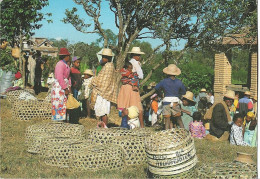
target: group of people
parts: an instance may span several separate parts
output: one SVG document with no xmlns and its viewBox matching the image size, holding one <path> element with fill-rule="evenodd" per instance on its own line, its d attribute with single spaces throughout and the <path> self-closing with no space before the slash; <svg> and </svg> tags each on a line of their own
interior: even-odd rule
<svg viewBox="0 0 260 179">
<path fill-rule="evenodd" d="M 122 69 L 116 70 L 112 62 L 114 55 L 111 49 L 106 48 L 101 51 L 101 58 L 100 62 L 101 68 L 94 73 L 88 68 L 84 73 L 83 80 L 79 68 L 81 59 L 78 57 L 72 57 L 72 68 L 68 64 L 71 58 L 69 51 L 65 48 L 61 48 L 59 54 L 60 61 L 56 65 L 54 74 L 55 78 L 51 91 L 52 99 L 52 108 L 53 120 L 66 120 L 66 107 L 67 95 L 71 92 L 76 99 L 82 96 L 88 110 L 88 115 L 90 115 L 90 109 L 94 110 L 96 116 L 102 123 L 101 127 L 106 127 L 108 123 L 108 116 L 110 112 L 111 103 L 116 104 L 119 112 L 119 116 L 122 117 L 121 127 L 131 129 L 139 127 L 143 128 L 150 121 L 152 125 L 157 125 L 159 116 L 163 116 L 165 129 L 170 129 L 174 127 L 184 128 L 190 131 L 193 137 L 220 140 L 228 140 L 230 137 L 230 143 L 240 145 L 240 142 L 236 142 L 239 136 L 247 140 L 245 136 L 248 130 L 257 129 L 251 125 L 256 126 L 256 107 L 254 105 L 257 99 L 253 102 L 248 96 L 249 92 L 245 92 L 245 97 L 240 99 L 235 98 L 235 91 L 227 91 L 222 102 L 214 102 L 214 97 L 211 92 L 207 93 L 206 89 L 202 88 L 196 99 L 191 91 L 187 91 L 182 81 L 176 77 L 181 74 L 181 70 L 174 64 L 170 64 L 162 70 L 168 76 L 155 86 L 155 92 L 150 98 L 149 108 L 144 110 L 140 96 L 140 81 L 144 76 L 141 65 L 141 55 L 146 54 L 138 47 L 134 47 L 128 53 L 130 56 L 130 60 L 126 60 L 125 64 Z M 119 88 L 117 80 L 118 76 L 121 80 L 121 87 Z M 241 126 L 243 136 L 237 134 Z M 255 123 L 252 117 L 248 118 L 247 115 L 252 116 L 253 112 Z M 146 118 L 147 109 L 150 117 Z M 240 126 L 240 119 L 244 120 Z M 248 146 L 252 143 L 247 142 Z"/>
</svg>

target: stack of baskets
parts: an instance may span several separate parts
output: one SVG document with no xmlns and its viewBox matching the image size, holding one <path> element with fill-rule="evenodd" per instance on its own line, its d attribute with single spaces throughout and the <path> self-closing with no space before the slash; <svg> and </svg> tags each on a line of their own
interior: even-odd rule
<svg viewBox="0 0 260 179">
<path fill-rule="evenodd" d="M 26 89 L 22 90 L 16 90 L 7 92 L 6 94 L 7 98 L 6 96 L 7 101 L 8 101 L 12 104 L 17 100 L 19 99 L 20 94 L 24 92 L 28 92 L 33 95 L 35 95 L 35 93 L 33 89 Z"/>
<path fill-rule="evenodd" d="M 12 118 L 14 119 L 28 121 L 26 120 L 30 120 L 34 118 L 41 119 L 50 119 L 52 118 L 52 114 L 51 112 L 52 106 L 50 101 L 48 97 L 44 100 L 27 100 L 27 101 L 19 99 L 20 94 L 24 92 L 28 92 L 33 95 L 35 94 L 33 89 L 26 89 L 24 90 L 19 90 L 11 91 L 7 92 L 7 99 L 12 105 Z"/>
<path fill-rule="evenodd" d="M 44 141 L 50 138 L 55 138 L 56 143 L 59 143 L 58 141 L 59 139 L 60 143 L 72 140 L 81 140 L 85 139 L 85 131 L 83 126 L 81 125 L 64 123 L 62 122 L 51 122 L 47 123 L 43 123 L 37 124 L 27 127 L 26 132 L 26 144 L 28 148 L 27 151 L 31 153 L 41 153 L 42 143 L 43 145 Z"/>
<path fill-rule="evenodd" d="M 207 179 L 214 178 L 257 178 L 257 170 L 256 165 L 252 164 L 247 164 L 239 162 L 232 162 L 230 163 L 219 163 L 203 165 L 202 167 L 198 168 L 198 178 L 209 178 Z"/>
<path fill-rule="evenodd" d="M 144 129 L 137 128 L 133 130 L 129 130 L 124 128 L 110 128 L 108 129 L 100 128 L 98 129 L 91 129 L 89 132 L 88 138 L 91 142 L 93 144 L 115 144 L 123 148 L 125 155 L 126 165 L 131 165 L 142 164 L 147 161 L 146 160 L 145 150 L 144 145 L 144 141 L 146 137 L 150 136 L 151 132 Z"/>
<path fill-rule="evenodd" d="M 188 131 L 184 129 L 172 129 L 170 130 L 162 131 L 154 133 L 150 137 L 146 139 L 145 143 L 145 147 L 148 165 L 149 170 L 153 175 L 160 176 L 169 176 L 174 177 L 182 175 L 183 173 L 187 173 L 190 170 L 196 165 L 197 161 L 196 152 L 193 139 Z"/>
</svg>

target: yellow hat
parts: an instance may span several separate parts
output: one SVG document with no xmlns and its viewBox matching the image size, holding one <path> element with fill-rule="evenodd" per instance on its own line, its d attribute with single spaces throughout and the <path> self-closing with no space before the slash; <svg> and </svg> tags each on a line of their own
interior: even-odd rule
<svg viewBox="0 0 260 179">
<path fill-rule="evenodd" d="M 137 118 L 139 114 L 139 111 L 137 107 L 136 106 L 132 106 L 128 108 L 127 107 L 128 113 L 128 117 L 131 119 Z"/>
<path fill-rule="evenodd" d="M 247 91 L 243 94 L 248 95 L 250 96 L 251 95 L 250 91 Z"/>
<path fill-rule="evenodd" d="M 247 113 L 247 116 L 251 117 L 251 118 L 255 116 L 253 112 L 252 113 L 251 111 Z"/>
</svg>

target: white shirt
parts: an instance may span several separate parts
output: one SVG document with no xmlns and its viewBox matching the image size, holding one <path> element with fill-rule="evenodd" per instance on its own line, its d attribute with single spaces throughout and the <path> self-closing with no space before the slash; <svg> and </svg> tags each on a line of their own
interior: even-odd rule
<svg viewBox="0 0 260 179">
<path fill-rule="evenodd" d="M 237 145 L 245 146 L 249 146 L 249 144 L 248 144 L 245 142 L 244 142 L 243 138 L 242 127 L 240 127 L 235 124 L 233 124 L 231 128 L 230 140 L 230 144 Z"/>
<path fill-rule="evenodd" d="M 214 95 L 210 96 L 210 101 L 213 105 L 214 103 L 214 96 L 212 96 Z"/>
<path fill-rule="evenodd" d="M 138 78 L 141 79 L 143 79 L 143 73 L 140 62 L 135 60 L 135 59 L 132 58 L 129 62 L 133 65 L 133 70 L 132 71 L 137 73 L 138 74 Z"/>
</svg>

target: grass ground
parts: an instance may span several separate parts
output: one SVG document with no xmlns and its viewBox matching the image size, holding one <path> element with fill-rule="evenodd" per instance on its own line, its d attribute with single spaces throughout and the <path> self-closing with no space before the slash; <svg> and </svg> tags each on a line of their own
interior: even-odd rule
<svg viewBox="0 0 260 179">
<path fill-rule="evenodd" d="M 147 178 L 147 165 L 128 167 L 122 170 L 116 170 L 112 171 L 106 170 L 95 172 L 77 172 L 62 168 L 47 166 L 39 156 L 31 154 L 26 151 L 25 140 L 25 131 L 28 126 L 42 121 L 36 119 L 29 121 L 18 121 L 12 119 L 11 106 L 5 99 L 0 99 L 0 115 L 1 119 L 0 123 L 1 127 L 1 133 L 0 140 L 1 138 L 0 159 L 0 177 L 3 178 Z M 215 142 L 209 141 L 202 139 L 204 140 L 195 140 L 195 145 L 199 163 L 198 161 L 197 168 L 203 164 L 206 164 L 222 162 L 232 162 L 236 156 L 236 152 L 244 152 L 253 154 L 253 159 L 256 163 L 257 155 L 257 148 L 237 146 L 232 146 L 227 142 Z M 85 125 L 86 130 L 90 128 Z M 84 120 L 81 124 L 84 125 Z"/>
</svg>

